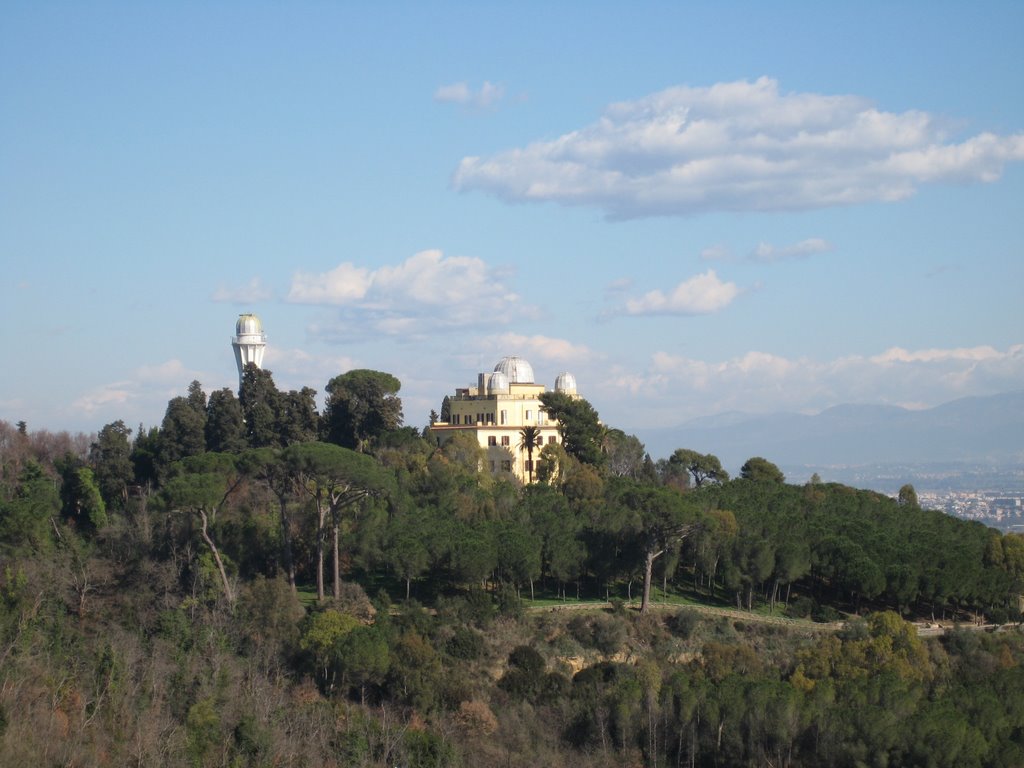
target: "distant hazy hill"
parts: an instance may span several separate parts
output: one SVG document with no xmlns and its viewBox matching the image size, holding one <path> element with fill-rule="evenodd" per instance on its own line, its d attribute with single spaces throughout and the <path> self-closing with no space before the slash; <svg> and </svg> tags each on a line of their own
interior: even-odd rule
<svg viewBox="0 0 1024 768">
<path fill-rule="evenodd" d="M 677 448 L 684 447 L 717 455 L 732 473 L 749 457 L 762 456 L 779 465 L 833 465 L 959 463 L 1024 464 L 1024 390 L 992 396 L 963 398 L 931 409 L 914 411 L 892 406 L 868 405 L 839 405 L 812 416 L 790 413 L 752 415 L 733 412 L 694 419 L 675 427 L 643 430 L 637 433 L 654 459 L 668 456 Z"/>
</svg>

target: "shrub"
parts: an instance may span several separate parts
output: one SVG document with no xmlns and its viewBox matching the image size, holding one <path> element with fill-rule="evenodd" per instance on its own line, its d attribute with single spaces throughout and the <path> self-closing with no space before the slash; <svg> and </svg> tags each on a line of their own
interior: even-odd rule
<svg viewBox="0 0 1024 768">
<path fill-rule="evenodd" d="M 807 596 L 803 596 L 792 601 L 787 607 L 785 612 L 789 616 L 795 618 L 808 618 L 812 616 L 818 608 L 816 601 Z"/>
<path fill-rule="evenodd" d="M 499 615 L 518 620 L 524 615 L 524 608 L 522 600 L 512 585 L 508 584 L 502 584 L 497 591 L 497 606 Z"/>
<path fill-rule="evenodd" d="M 455 722 L 469 737 L 478 738 L 492 735 L 498 729 L 498 721 L 490 707 L 484 702 L 475 700 L 462 702 L 455 717 Z"/>
<path fill-rule="evenodd" d="M 476 660 L 484 653 L 485 643 L 483 637 L 475 631 L 467 627 L 456 627 L 453 635 L 448 641 L 445 648 L 448 654 L 454 658 L 465 660 Z"/>
<path fill-rule="evenodd" d="M 595 618 L 593 629 L 593 643 L 596 648 L 606 655 L 611 655 L 617 653 L 625 643 L 628 635 L 626 626 L 620 618 L 606 616 L 599 616 Z"/>
<path fill-rule="evenodd" d="M 672 627 L 675 633 L 683 639 L 686 640 L 690 639 L 700 622 L 701 617 L 699 612 L 690 608 L 682 608 L 674 616 L 672 622 Z"/>
<path fill-rule="evenodd" d="M 529 700 L 535 700 L 541 692 L 546 664 L 542 655 L 534 649 L 528 646 L 521 645 L 513 649 L 509 656 L 509 671 L 499 680 L 499 686 L 515 698 Z"/>
<path fill-rule="evenodd" d="M 574 616 L 567 625 L 570 633 L 578 642 L 587 647 L 594 648 L 607 655 L 611 655 L 617 653 L 625 643 L 628 635 L 627 629 L 624 619 L 615 616 L 599 615 L 594 617 Z"/>
</svg>

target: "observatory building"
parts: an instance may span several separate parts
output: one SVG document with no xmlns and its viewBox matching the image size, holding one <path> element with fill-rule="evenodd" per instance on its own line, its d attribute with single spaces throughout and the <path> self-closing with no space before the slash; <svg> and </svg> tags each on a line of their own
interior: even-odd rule
<svg viewBox="0 0 1024 768">
<path fill-rule="evenodd" d="M 457 432 L 467 432 L 473 435 L 486 453 L 484 469 L 499 477 L 513 475 L 525 483 L 535 476 L 533 469 L 543 445 L 562 443 L 557 422 L 548 418 L 539 397 L 547 390 L 543 384 L 537 384 L 531 364 L 519 356 L 506 356 L 498 362 L 491 373 L 479 373 L 476 386 L 456 389 L 455 394 L 449 396 L 449 421 L 437 421 L 429 427 L 431 433 L 441 444 Z M 564 371 L 556 377 L 555 391 L 577 397 L 575 376 Z M 538 435 L 531 462 L 527 451 L 521 445 L 521 429 L 527 426 L 535 426 Z"/>
<path fill-rule="evenodd" d="M 244 369 L 248 363 L 254 363 L 258 368 L 262 368 L 262 363 L 266 345 L 266 338 L 260 318 L 254 314 L 240 314 L 236 324 L 236 335 L 231 339 L 238 370 L 240 387 Z"/>
</svg>

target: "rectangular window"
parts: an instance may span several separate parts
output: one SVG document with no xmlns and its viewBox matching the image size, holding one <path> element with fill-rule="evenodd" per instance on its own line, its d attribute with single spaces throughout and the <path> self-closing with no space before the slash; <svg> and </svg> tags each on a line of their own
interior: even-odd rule
<svg viewBox="0 0 1024 768">
<path fill-rule="evenodd" d="M 511 471 L 511 460 L 503 460 L 501 465 L 502 471 L 508 472 Z"/>
<path fill-rule="evenodd" d="M 525 470 L 530 473 L 533 469 L 533 463 L 531 460 L 528 459 L 524 461 L 525 466 Z"/>
<path fill-rule="evenodd" d="M 535 445 L 538 446 L 542 446 L 543 444 L 543 437 L 542 435 L 538 435 L 535 441 Z"/>
<path fill-rule="evenodd" d="M 488 442 L 488 446 L 495 446 L 497 445 L 497 441 L 496 436 L 490 435 L 492 436 L 488 436 L 487 440 Z"/>
<path fill-rule="evenodd" d="M 532 413 L 531 410 L 526 410 L 525 413 L 525 421 L 529 422 L 531 418 Z"/>
<path fill-rule="evenodd" d="M 507 421 L 507 412 L 506 410 L 502 410 L 501 412 L 500 410 L 500 424 L 502 425 L 506 425 Z"/>
<path fill-rule="evenodd" d="M 492 425 L 493 425 L 495 420 L 494 418 L 494 414 L 489 412 L 486 416 L 486 423 Z"/>
<path fill-rule="evenodd" d="M 459 415 L 454 413 L 451 417 L 451 421 L 452 425 L 458 425 L 459 423 Z"/>
<path fill-rule="evenodd" d="M 510 444 L 510 440 L 509 436 L 506 435 L 501 437 L 501 445 L 504 446 L 509 446 Z"/>
<path fill-rule="evenodd" d="M 548 444 L 555 444 L 556 440 L 556 437 L 552 435 L 548 437 Z"/>
</svg>

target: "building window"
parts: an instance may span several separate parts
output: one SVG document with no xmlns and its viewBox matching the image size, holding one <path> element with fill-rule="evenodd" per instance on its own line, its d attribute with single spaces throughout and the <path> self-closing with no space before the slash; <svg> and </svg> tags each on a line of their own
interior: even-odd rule
<svg viewBox="0 0 1024 768">
<path fill-rule="evenodd" d="M 490 435 L 492 436 L 488 436 L 487 441 L 488 446 L 496 446 L 497 444 L 497 440 L 496 436 Z"/>
<path fill-rule="evenodd" d="M 505 435 L 501 437 L 501 445 L 504 446 L 509 446 L 510 444 L 510 440 L 509 436 Z"/>
<path fill-rule="evenodd" d="M 501 464 L 502 471 L 509 472 L 511 471 L 511 460 L 503 460 Z"/>
<path fill-rule="evenodd" d="M 501 410 L 500 413 L 500 424 L 502 425 L 506 425 L 507 421 L 507 411 L 505 410 Z"/>
<path fill-rule="evenodd" d="M 527 472 L 532 472 L 533 468 L 533 461 L 528 459 L 524 461 L 525 467 L 524 467 Z"/>
<path fill-rule="evenodd" d="M 488 413 L 486 416 L 486 423 L 492 425 L 493 425 L 495 421 L 493 413 Z"/>
<path fill-rule="evenodd" d="M 532 412 L 531 410 L 526 410 L 525 413 L 525 421 L 529 422 L 531 418 Z"/>
<path fill-rule="evenodd" d="M 548 444 L 555 444 L 556 440 L 556 437 L 552 435 L 548 437 Z"/>
</svg>

